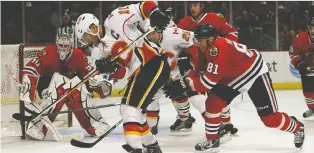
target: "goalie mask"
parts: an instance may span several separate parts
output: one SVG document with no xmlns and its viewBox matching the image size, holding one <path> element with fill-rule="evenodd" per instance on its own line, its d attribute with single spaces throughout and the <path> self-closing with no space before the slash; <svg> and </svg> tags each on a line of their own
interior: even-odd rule
<svg viewBox="0 0 314 153">
<path fill-rule="evenodd" d="M 68 56 L 73 51 L 72 48 L 72 39 L 69 35 L 65 34 L 61 34 L 57 39 L 56 41 L 57 51 L 61 60 L 65 60 Z"/>
</svg>

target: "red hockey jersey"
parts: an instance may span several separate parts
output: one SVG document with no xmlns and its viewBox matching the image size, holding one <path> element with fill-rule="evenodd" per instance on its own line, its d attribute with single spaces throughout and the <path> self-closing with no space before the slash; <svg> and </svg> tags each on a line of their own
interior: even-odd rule
<svg viewBox="0 0 314 153">
<path fill-rule="evenodd" d="M 201 24 L 205 24 L 209 23 L 215 26 L 216 29 L 220 36 L 225 37 L 231 40 L 238 42 L 238 31 L 233 27 L 227 23 L 227 21 L 222 14 L 209 12 L 210 13 L 205 13 L 203 17 L 198 21 L 196 21 L 191 17 L 193 16 L 188 16 L 180 20 L 180 21 L 177 26 L 182 29 L 190 31 L 194 31 L 195 28 Z"/>
<path fill-rule="evenodd" d="M 78 77 L 82 78 L 90 72 L 93 68 L 93 67 L 88 64 L 88 60 L 82 51 L 76 48 L 73 48 L 73 52 L 63 61 L 60 60 L 59 55 L 57 51 L 57 47 L 55 45 L 51 46 L 47 46 L 37 54 L 37 57 L 28 62 L 24 67 L 22 71 L 22 75 L 29 74 L 33 75 L 39 78 L 43 77 L 50 78 L 56 72 L 58 72 L 67 77 L 72 78 L 75 76 L 80 76 Z M 51 80 L 49 80 L 48 85 L 50 81 Z"/>
<path fill-rule="evenodd" d="M 238 91 L 243 92 L 248 90 L 254 80 L 259 76 L 264 73 L 268 72 L 267 66 L 263 61 L 260 53 L 253 49 L 249 49 L 244 45 L 235 42 L 225 38 L 219 37 L 214 44 L 211 45 L 209 49 L 205 53 L 206 61 L 205 65 L 207 65 L 206 70 L 204 74 L 200 74 L 196 76 L 192 76 L 193 84 L 196 91 L 201 92 L 207 92 L 219 82 L 229 86 Z"/>
<path fill-rule="evenodd" d="M 290 48 L 289 55 L 291 59 L 291 63 L 296 67 L 298 64 L 304 57 L 303 57 L 306 52 L 307 52 L 309 48 L 313 48 L 314 50 L 314 42 L 310 40 L 308 33 L 309 32 L 300 32 L 292 42 L 292 44 Z"/>
</svg>

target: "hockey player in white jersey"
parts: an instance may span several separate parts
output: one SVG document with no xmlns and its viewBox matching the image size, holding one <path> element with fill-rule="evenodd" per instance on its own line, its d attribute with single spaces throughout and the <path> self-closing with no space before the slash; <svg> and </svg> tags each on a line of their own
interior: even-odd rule
<svg viewBox="0 0 314 153">
<path fill-rule="evenodd" d="M 180 70 L 178 64 L 179 60 L 178 60 L 180 53 L 190 46 L 194 45 L 193 32 L 183 30 L 179 28 L 174 27 L 170 28 L 167 28 L 163 31 L 158 31 L 152 32 L 146 36 L 151 41 L 159 45 L 164 49 L 168 58 L 168 62 L 170 66 L 171 71 L 170 76 L 171 80 L 176 80 L 181 78 Z M 183 121 L 181 125 L 172 125 L 170 128 L 172 132 L 184 132 L 191 131 L 192 123 L 196 120 L 190 116 L 189 109 L 189 102 L 188 100 L 186 103 L 180 103 L 173 99 L 173 103 L 177 111 L 179 116 L 184 119 L 185 123 Z M 159 118 L 159 104 L 158 102 L 161 96 L 164 94 L 162 88 L 154 98 L 154 100 L 150 106 L 147 109 L 146 113 L 148 118 L 148 122 L 152 129 L 153 134 L 157 134 L 158 130 L 157 126 Z M 191 101 L 195 107 L 202 113 L 205 111 L 205 107 L 204 103 L 200 102 L 200 100 L 196 101 Z"/>
<path fill-rule="evenodd" d="M 127 144 L 122 146 L 127 152 L 134 153 L 161 153 L 161 150 L 156 139 L 151 133 L 145 117 L 142 113 L 150 103 L 160 87 L 169 79 L 170 71 L 166 56 L 162 54 L 162 50 L 156 45 L 144 39 L 131 48 L 131 47 L 118 58 L 118 60 L 112 62 L 111 57 L 115 56 L 125 47 L 132 42 L 142 34 L 137 28 L 134 23 L 141 22 L 145 22 L 146 19 L 150 18 L 150 24 L 158 29 L 163 30 L 169 24 L 169 18 L 160 11 L 155 2 L 149 1 L 140 3 L 128 5 L 124 7 L 120 7 L 111 12 L 104 23 L 104 27 L 100 26 L 97 18 L 90 14 L 82 14 L 77 20 L 75 29 L 76 34 L 82 43 L 94 45 L 96 48 L 92 52 L 92 57 L 95 58 L 95 63 L 99 71 L 105 73 L 109 73 L 112 77 L 123 78 L 126 72 L 126 68 L 130 69 L 132 74 L 129 78 L 128 86 L 125 94 L 122 100 L 120 111 L 123 121 L 124 134 L 126 139 Z M 137 65 L 135 61 L 139 61 Z"/>
</svg>

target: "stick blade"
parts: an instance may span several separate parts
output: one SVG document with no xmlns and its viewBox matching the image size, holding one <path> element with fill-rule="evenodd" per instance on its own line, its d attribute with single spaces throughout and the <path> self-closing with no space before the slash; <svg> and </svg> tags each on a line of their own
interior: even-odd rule
<svg viewBox="0 0 314 153">
<path fill-rule="evenodd" d="M 34 118 L 31 116 L 25 116 L 18 113 L 15 113 L 11 116 L 15 119 L 21 121 L 30 121 Z"/>
<path fill-rule="evenodd" d="M 92 143 L 88 143 L 82 142 L 74 139 L 73 138 L 70 142 L 72 146 L 73 146 L 81 148 L 90 148 L 94 146 L 96 144 Z"/>
</svg>

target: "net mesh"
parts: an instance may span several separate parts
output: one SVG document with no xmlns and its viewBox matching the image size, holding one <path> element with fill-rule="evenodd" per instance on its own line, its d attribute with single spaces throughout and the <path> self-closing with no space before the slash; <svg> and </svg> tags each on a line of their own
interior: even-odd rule
<svg viewBox="0 0 314 153">
<path fill-rule="evenodd" d="M 36 57 L 36 54 L 41 50 L 49 44 L 27 44 L 25 45 L 1 45 L 1 84 L 0 88 L 1 94 L 0 92 L 1 102 L 1 137 L 10 136 L 22 136 L 21 130 L 20 122 L 12 118 L 12 113 L 19 113 L 19 87 L 20 67 L 19 69 L 20 63 L 24 65 L 31 60 Z M 63 117 L 59 117 L 58 120 L 67 120 Z M 39 98 L 35 101 L 39 102 Z M 23 58 L 18 58 L 23 55 Z"/>
</svg>

